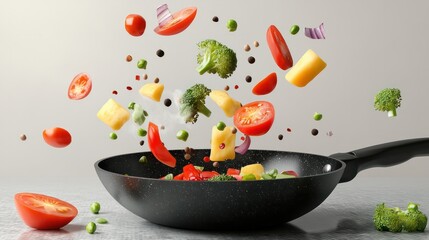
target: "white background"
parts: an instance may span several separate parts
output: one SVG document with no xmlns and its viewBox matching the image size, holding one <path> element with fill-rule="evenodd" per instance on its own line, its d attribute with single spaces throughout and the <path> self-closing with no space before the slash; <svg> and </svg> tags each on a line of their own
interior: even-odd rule
<svg viewBox="0 0 429 240">
<path fill-rule="evenodd" d="M 181 123 L 177 118 L 177 107 L 173 105 L 169 108 L 140 96 L 137 91 L 145 81 L 134 81 L 134 75 L 148 73 L 150 82 L 157 77 L 167 86 L 161 99 L 172 98 L 175 92 L 200 81 L 213 89 L 223 89 L 226 84 L 231 87 L 229 94 L 244 103 L 256 100 L 268 100 L 274 103 L 277 115 L 272 130 L 264 136 L 253 139 L 252 147 L 330 155 L 337 152 L 344 152 L 389 141 L 429 136 L 429 103 L 428 99 L 429 81 L 428 61 L 429 51 L 428 36 L 429 22 L 427 1 L 282 1 L 129 1 L 1 0 L 0 6 L 0 176 L 31 178 L 43 176 L 52 177 L 83 177 L 95 175 L 93 163 L 104 157 L 131 152 L 149 150 L 146 143 L 142 148 L 135 133 L 136 127 L 130 120 L 118 133 L 119 138 L 115 141 L 109 139 L 110 129 L 95 116 L 98 110 L 111 96 L 125 107 L 131 100 L 141 103 L 150 115 L 149 120 L 166 127 L 160 136 L 169 149 L 182 149 L 187 146 L 208 149 L 211 127 L 220 120 L 232 123 L 210 99 L 206 104 L 212 111 L 212 118 L 201 116 L 195 125 Z M 317 78 L 304 88 L 295 87 L 284 79 L 285 72 L 278 68 L 272 58 L 265 40 L 266 29 L 272 24 L 276 25 L 284 35 L 295 62 L 308 49 L 314 49 L 329 65 Z M 231 78 L 225 80 L 213 75 L 199 75 L 195 70 L 196 43 L 207 38 L 214 38 L 234 49 L 239 59 L 238 68 Z M 167 2 L 172 12 L 191 5 L 198 7 L 197 17 L 191 26 L 181 34 L 169 37 L 156 35 L 153 30 L 157 24 L 155 8 Z M 361 173 L 358 177 L 373 176 L 428 176 L 429 158 L 421 157 L 395 167 L 371 169 Z M 378 91 L 387 87 L 401 88 L 403 103 L 396 118 L 388 118 L 387 114 L 373 110 L 373 98 Z M 90 73 L 94 87 L 88 97 L 78 102 L 67 98 L 67 89 L 72 78 L 80 72 Z M 43 141 L 42 130 L 56 126 L 66 128 L 73 136 L 72 145 L 62 149 L 52 148 Z M 278 73 L 279 81 L 274 92 L 267 96 L 253 96 L 250 88 L 271 71 Z M 145 17 L 147 24 L 146 33 L 141 37 L 132 37 L 124 30 L 124 18 L 131 13 L 137 13 Z M 317 27 L 322 21 L 325 25 L 326 40 L 312 40 L 304 36 L 304 27 Z M 187 129 L 191 135 L 187 143 L 176 140 L 175 133 L 180 129 Z M 224 25 L 230 17 L 238 21 L 238 30 L 232 34 Z M 135 61 L 140 58 L 148 59 L 147 70 L 138 70 Z M 247 53 L 242 48 L 247 43 L 252 44 L 255 39 L 261 44 Z M 289 27 L 297 23 L 302 29 L 295 37 L 289 33 Z M 323 121 L 317 122 L 311 118 L 315 111 L 324 113 Z M 162 59 L 155 55 L 156 49 L 164 49 L 165 55 Z M 255 64 L 249 65 L 246 58 L 251 55 L 257 59 Z M 312 128 L 319 128 L 320 134 L 315 137 L 310 134 Z M 124 60 L 128 53 L 135 58 L 130 64 Z M 250 74 L 254 80 L 249 84 L 243 79 Z M 212 16 L 219 16 L 220 22 L 213 23 Z M 19 139 L 21 134 L 27 134 L 26 142 Z M 276 137 L 280 134 L 284 135 L 282 142 Z M 125 89 L 128 85 L 133 87 L 133 92 Z M 325 135 L 330 130 L 334 135 L 330 137 Z M 119 95 L 112 95 L 112 90 L 117 90 Z M 285 131 L 291 127 L 291 134 Z M 232 88 L 237 84 L 239 89 Z"/>
</svg>

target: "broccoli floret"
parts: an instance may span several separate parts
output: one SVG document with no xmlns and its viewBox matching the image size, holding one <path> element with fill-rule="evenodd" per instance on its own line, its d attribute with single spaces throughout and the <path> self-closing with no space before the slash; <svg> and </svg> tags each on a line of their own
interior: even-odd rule
<svg viewBox="0 0 429 240">
<path fill-rule="evenodd" d="M 221 175 L 217 175 L 207 180 L 210 181 L 234 181 L 237 179 L 232 176 L 224 174 L 219 174 Z"/>
<path fill-rule="evenodd" d="M 402 101 L 400 90 L 396 88 L 386 88 L 377 93 L 375 97 L 374 102 L 374 106 L 375 110 L 387 112 L 389 117 L 393 117 L 397 116 L 397 114 L 396 109 L 400 107 L 401 105 L 401 99 Z"/>
<path fill-rule="evenodd" d="M 222 78 L 226 78 L 230 77 L 235 70 L 237 66 L 237 60 L 236 53 L 231 49 L 215 40 L 211 39 L 207 39 L 197 44 L 200 51 L 197 56 L 197 61 L 198 65 L 197 70 L 201 75 L 207 72 L 213 74 L 218 74 Z"/>
<path fill-rule="evenodd" d="M 375 208 L 373 219 L 375 227 L 378 231 L 400 232 L 404 230 L 408 232 L 423 231 L 426 227 L 427 222 L 427 218 L 422 212 L 418 210 L 418 205 L 414 203 L 410 203 L 407 210 L 403 211 L 397 207 L 393 208 L 388 208 L 384 203 L 377 205 L 376 210 Z"/>
<path fill-rule="evenodd" d="M 186 123 L 190 122 L 194 124 L 197 120 L 200 113 L 210 118 L 211 112 L 205 105 L 205 98 L 210 94 L 211 90 L 206 87 L 205 85 L 201 84 L 195 84 L 195 85 L 186 90 L 179 100 L 179 113 L 184 119 Z"/>
</svg>

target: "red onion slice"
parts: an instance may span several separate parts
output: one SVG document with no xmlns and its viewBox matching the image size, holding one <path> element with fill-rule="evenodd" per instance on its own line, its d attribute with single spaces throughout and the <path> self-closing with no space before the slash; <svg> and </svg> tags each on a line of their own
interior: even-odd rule
<svg viewBox="0 0 429 240">
<path fill-rule="evenodd" d="M 319 27 L 313 28 L 305 28 L 305 36 L 306 36 L 313 39 L 325 39 L 325 35 L 324 24 L 323 22 Z"/>
<path fill-rule="evenodd" d="M 171 20 L 173 19 L 173 17 L 170 12 L 167 4 L 163 4 L 157 8 L 157 17 L 159 26 L 161 26 L 161 27 L 167 23 Z"/>
<path fill-rule="evenodd" d="M 250 136 L 246 135 L 245 134 L 245 139 L 243 143 L 240 145 L 236 147 L 235 148 L 235 152 L 240 153 L 238 154 L 244 155 L 246 153 L 250 146 L 251 142 Z"/>
</svg>

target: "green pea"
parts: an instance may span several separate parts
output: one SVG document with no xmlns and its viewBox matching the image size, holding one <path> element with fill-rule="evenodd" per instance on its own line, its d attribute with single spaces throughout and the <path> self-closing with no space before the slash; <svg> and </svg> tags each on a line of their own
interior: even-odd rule
<svg viewBox="0 0 429 240">
<path fill-rule="evenodd" d="M 95 221 L 100 224 L 104 224 L 108 223 L 108 220 L 104 218 L 96 218 Z"/>
<path fill-rule="evenodd" d="M 315 112 L 313 116 L 314 120 L 318 121 L 322 119 L 323 115 L 320 113 L 316 112 L 316 114 Z"/>
<path fill-rule="evenodd" d="M 220 121 L 221 122 L 218 122 L 216 126 L 219 131 L 223 131 L 225 129 L 226 125 L 224 122 Z"/>
<path fill-rule="evenodd" d="M 230 32 L 232 32 L 236 31 L 237 27 L 238 26 L 236 21 L 234 19 L 230 19 L 227 21 L 227 25 L 226 25 Z"/>
<path fill-rule="evenodd" d="M 100 209 L 101 208 L 100 203 L 96 202 L 94 202 L 90 205 L 90 209 L 92 213 L 97 214 L 99 213 Z"/>
<path fill-rule="evenodd" d="M 134 110 L 135 102 L 130 102 L 128 106 L 128 109 L 133 110 Z"/>
<path fill-rule="evenodd" d="M 145 129 L 141 128 L 139 128 L 137 132 L 138 136 L 139 136 L 143 137 L 147 135 L 147 131 Z"/>
<path fill-rule="evenodd" d="M 140 163 L 147 163 L 148 161 L 147 157 L 146 156 L 142 156 L 139 160 Z"/>
<path fill-rule="evenodd" d="M 112 140 L 116 140 L 118 137 L 116 133 L 112 132 L 111 132 L 109 136 Z"/>
<path fill-rule="evenodd" d="M 184 130 L 179 130 L 181 131 L 178 131 L 176 135 L 177 139 L 184 141 L 188 141 L 187 140 L 189 136 L 189 133 L 188 132 Z"/>
<path fill-rule="evenodd" d="M 166 180 L 173 180 L 174 177 L 172 173 L 167 174 L 164 178 Z"/>
<path fill-rule="evenodd" d="M 293 36 L 294 35 L 298 33 L 300 29 L 301 28 L 297 25 L 293 25 L 292 27 L 291 25 L 290 32 Z"/>
<path fill-rule="evenodd" d="M 137 63 L 137 67 L 141 69 L 146 69 L 147 65 L 147 61 L 144 59 L 140 59 Z"/>
<path fill-rule="evenodd" d="M 96 224 L 93 222 L 91 222 L 87 224 L 86 227 L 86 231 L 90 234 L 94 234 L 94 233 L 96 230 Z"/>
</svg>

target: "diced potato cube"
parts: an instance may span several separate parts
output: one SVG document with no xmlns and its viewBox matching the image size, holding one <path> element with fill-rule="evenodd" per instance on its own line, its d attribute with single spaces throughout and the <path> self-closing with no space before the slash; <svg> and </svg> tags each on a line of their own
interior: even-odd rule
<svg viewBox="0 0 429 240">
<path fill-rule="evenodd" d="M 222 109 L 227 117 L 232 117 L 237 110 L 241 107 L 241 103 L 230 97 L 226 91 L 220 90 L 212 90 L 210 94 L 209 95 L 212 100 Z"/>
<path fill-rule="evenodd" d="M 140 88 L 139 93 L 144 96 L 148 97 L 153 100 L 159 102 L 164 89 L 164 84 L 156 83 L 147 83 Z"/>
<path fill-rule="evenodd" d="M 300 87 L 304 87 L 318 75 L 327 65 L 315 52 L 309 49 L 299 60 L 288 72 L 285 77 L 288 81 L 296 86 Z"/>
<path fill-rule="evenodd" d="M 236 135 L 233 131 L 234 127 L 230 126 L 225 127 L 221 132 L 215 125 L 212 129 L 211 144 L 210 161 L 224 161 L 230 159 L 235 159 L 235 147 Z"/>
<path fill-rule="evenodd" d="M 97 115 L 98 118 L 114 130 L 118 130 L 129 120 L 130 116 L 130 114 L 128 110 L 123 107 L 113 99 L 109 99 L 102 107 L 98 112 Z"/>
<path fill-rule="evenodd" d="M 240 175 L 243 176 L 250 174 L 252 174 L 256 177 L 256 181 L 257 180 L 261 179 L 261 176 L 264 172 L 264 168 L 261 164 L 257 163 L 258 164 L 253 164 L 247 165 L 241 168 Z"/>
</svg>

